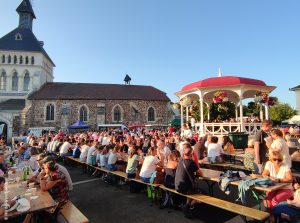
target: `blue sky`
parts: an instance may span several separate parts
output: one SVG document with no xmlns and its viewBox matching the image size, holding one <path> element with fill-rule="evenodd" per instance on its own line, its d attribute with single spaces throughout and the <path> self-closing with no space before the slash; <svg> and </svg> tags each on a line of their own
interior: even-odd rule
<svg viewBox="0 0 300 223">
<path fill-rule="evenodd" d="M 278 97 L 280 101 L 288 103 L 295 108 L 295 94 L 287 89 L 300 84 L 300 27 L 299 0 L 278 1 L 270 0 L 87 0 L 53 0 L 49 1 L 33 0 L 33 8 L 37 18 L 34 22 L 33 30 L 38 39 L 46 42 L 44 47 L 56 65 L 55 72 L 55 81 L 74 82 L 116 83 L 122 85 L 126 72 L 132 77 L 132 84 L 145 85 L 152 85 L 166 92 L 173 102 L 177 100 L 174 93 L 180 90 L 186 84 L 207 78 L 216 76 L 221 66 L 223 75 L 241 76 L 263 80 L 269 85 L 277 86 L 277 89 L 270 95 Z M 18 26 L 18 15 L 15 10 L 22 0 L 0 0 L 0 37 L 6 34 Z"/>
</svg>

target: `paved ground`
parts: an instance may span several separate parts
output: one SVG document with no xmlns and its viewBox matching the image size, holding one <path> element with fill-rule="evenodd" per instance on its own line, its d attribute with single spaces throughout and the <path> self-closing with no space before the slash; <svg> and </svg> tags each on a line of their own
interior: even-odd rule
<svg viewBox="0 0 300 223">
<path fill-rule="evenodd" d="M 123 223 L 127 222 L 132 223 L 146 223 L 159 222 L 166 223 L 170 222 L 175 223 L 189 222 L 212 223 L 222 223 L 220 222 L 234 223 L 243 222 L 239 216 L 223 210 L 202 204 L 199 204 L 195 211 L 195 218 L 191 220 L 184 218 L 182 211 L 175 211 L 171 209 L 159 209 L 157 205 L 151 207 L 145 193 L 134 194 L 130 193 L 127 185 L 123 185 L 120 189 L 118 189 L 103 182 L 98 178 L 88 176 L 82 173 L 80 168 L 68 168 L 75 184 L 70 197 L 71 201 L 89 218 L 91 223 L 105 222 L 108 223 L 114 223 L 118 222 Z M 232 198 L 232 201 L 237 198 L 237 194 L 236 187 L 233 186 L 230 197 L 226 195 L 217 188 L 215 189 L 217 198 Z M 208 189 L 205 183 L 201 186 L 204 190 Z"/>
</svg>

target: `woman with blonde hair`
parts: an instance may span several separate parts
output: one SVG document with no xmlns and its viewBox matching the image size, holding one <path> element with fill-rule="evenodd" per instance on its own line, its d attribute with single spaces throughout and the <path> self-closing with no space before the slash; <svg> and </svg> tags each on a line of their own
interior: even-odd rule
<svg viewBox="0 0 300 223">
<path fill-rule="evenodd" d="M 288 165 L 284 163 L 283 162 L 283 155 L 277 151 L 273 151 L 272 153 L 271 151 L 269 158 L 270 161 L 266 162 L 265 168 L 262 174 L 263 177 L 268 177 L 272 180 L 278 183 L 288 183 L 287 185 L 278 190 L 273 191 L 271 192 L 267 192 L 266 197 L 266 204 L 265 204 L 267 208 L 271 209 L 278 204 L 292 197 L 293 195 L 293 191 L 292 182 L 293 180 L 291 171 Z"/>
<path fill-rule="evenodd" d="M 273 139 L 273 141 L 271 145 L 267 143 L 267 145 L 269 149 L 269 153 L 273 152 L 274 151 L 281 153 L 283 157 L 283 163 L 287 164 L 289 167 L 290 169 L 291 167 L 291 157 L 289 153 L 289 148 L 286 142 L 283 138 L 283 133 L 278 129 L 271 129 L 270 134 Z"/>
</svg>

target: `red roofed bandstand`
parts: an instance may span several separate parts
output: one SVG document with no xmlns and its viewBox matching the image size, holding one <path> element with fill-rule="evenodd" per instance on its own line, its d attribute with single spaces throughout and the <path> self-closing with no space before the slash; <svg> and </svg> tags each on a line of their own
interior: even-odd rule
<svg viewBox="0 0 300 223">
<path fill-rule="evenodd" d="M 198 131 L 202 134 L 224 135 L 229 133 L 227 132 L 246 132 L 251 135 L 255 134 L 260 127 L 262 123 L 244 123 L 243 118 L 243 111 L 242 102 L 244 99 L 255 98 L 255 95 L 261 92 L 265 92 L 268 94 L 276 88 L 275 86 L 267 86 L 265 82 L 260 80 L 249 78 L 233 76 L 223 76 L 219 70 L 219 76 L 205 79 L 186 85 L 178 92 L 176 94 L 179 98 L 181 102 L 185 99 L 188 99 L 188 103 L 182 104 L 181 109 L 181 120 L 183 120 L 184 107 L 188 111 L 188 110 L 194 100 L 200 100 L 200 121 L 196 125 Z M 210 123 L 209 111 L 208 114 L 207 120 L 205 123 L 204 120 L 203 107 L 205 103 L 209 109 L 214 100 L 215 94 L 218 92 L 226 92 L 227 98 L 230 102 L 234 103 L 236 107 L 236 119 L 235 123 Z M 266 104 L 261 105 L 260 120 L 267 119 L 269 118 L 268 111 L 268 105 Z M 188 112 L 186 113 L 186 122 L 189 122 Z M 265 114 L 264 116 L 262 106 L 265 106 Z M 182 128 L 183 126 L 183 121 L 182 122 Z"/>
</svg>

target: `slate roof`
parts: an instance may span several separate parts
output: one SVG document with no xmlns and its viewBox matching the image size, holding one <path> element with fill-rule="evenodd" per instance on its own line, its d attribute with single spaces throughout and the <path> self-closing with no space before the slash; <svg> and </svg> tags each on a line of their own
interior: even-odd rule
<svg viewBox="0 0 300 223">
<path fill-rule="evenodd" d="M 18 27 L 0 39 L 0 50 L 17 51 L 21 51 L 38 52 L 42 53 L 53 63 L 54 67 L 55 65 L 44 49 L 40 44 L 40 43 L 33 33 L 30 29 L 22 28 Z M 15 36 L 17 34 L 20 33 L 22 37 L 22 40 L 16 40 Z"/>
<path fill-rule="evenodd" d="M 32 6 L 29 0 L 23 0 L 21 4 L 20 4 L 16 10 L 19 13 L 30 13 L 34 19 L 35 17 L 36 19 L 34 12 L 32 8 Z"/>
<path fill-rule="evenodd" d="M 25 99 L 11 99 L 4 101 L 0 103 L 0 111 L 3 110 L 17 110 L 15 111 L 23 110 L 25 107 Z"/>
<path fill-rule="evenodd" d="M 299 90 L 300 89 L 300 85 L 297 86 L 289 89 L 291 91 Z"/>
<path fill-rule="evenodd" d="M 32 93 L 28 98 L 30 100 L 135 100 L 158 101 L 170 101 L 165 92 L 159 90 L 155 88 L 150 86 L 130 85 L 106 84 L 82 83 L 70 83 L 50 82 L 45 84 L 37 91 Z"/>
</svg>

